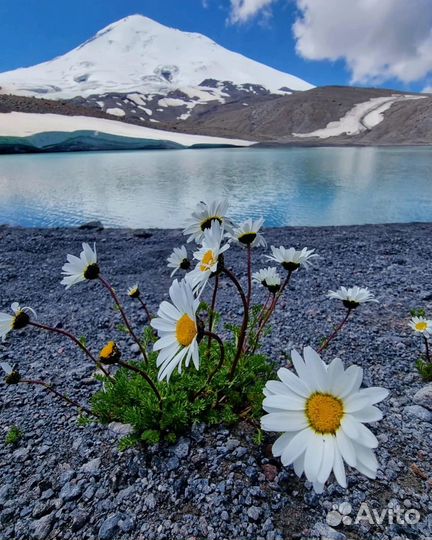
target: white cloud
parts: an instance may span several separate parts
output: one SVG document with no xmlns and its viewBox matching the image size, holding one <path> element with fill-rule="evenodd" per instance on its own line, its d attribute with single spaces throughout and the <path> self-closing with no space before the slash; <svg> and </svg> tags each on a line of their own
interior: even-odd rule
<svg viewBox="0 0 432 540">
<path fill-rule="evenodd" d="M 432 71 L 432 0 L 296 0 L 299 14 L 293 28 L 298 54 L 307 59 L 316 60 L 344 60 L 352 74 L 352 82 L 382 82 L 389 79 L 396 78 L 406 83 L 422 79 Z"/>
<path fill-rule="evenodd" d="M 231 10 L 229 20 L 230 24 L 242 24 L 247 22 L 259 14 L 267 18 L 271 16 L 271 4 L 275 3 L 278 0 L 230 0 L 231 6 Z"/>
</svg>

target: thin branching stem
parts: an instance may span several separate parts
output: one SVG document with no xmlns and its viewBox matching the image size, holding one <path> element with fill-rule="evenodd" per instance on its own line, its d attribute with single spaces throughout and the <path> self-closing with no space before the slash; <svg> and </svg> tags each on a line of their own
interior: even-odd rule
<svg viewBox="0 0 432 540">
<path fill-rule="evenodd" d="M 279 291 L 273 295 L 271 301 L 270 306 L 265 312 L 264 309 L 260 319 L 259 326 L 254 342 L 252 353 L 253 354 L 256 350 L 258 346 L 260 336 L 275 310 L 278 302 L 282 296 L 284 292 L 288 286 L 293 273 L 290 269 Z"/>
<path fill-rule="evenodd" d="M 138 374 L 145 379 L 145 380 L 149 385 L 156 396 L 158 400 L 160 409 L 162 409 L 162 398 L 160 393 L 155 384 L 147 373 L 143 370 L 133 365 L 119 359 L 116 363 L 120 366 L 124 368 L 134 372 Z"/>
<path fill-rule="evenodd" d="M 254 354 L 258 346 L 260 337 L 275 308 L 277 299 L 277 294 L 272 294 L 270 306 L 265 313 L 259 325 L 255 338 L 253 346 L 251 353 Z"/>
<path fill-rule="evenodd" d="M 212 333 L 214 317 L 216 305 L 217 295 L 219 283 L 219 275 L 217 274 L 214 281 L 214 286 L 211 305 L 210 310 L 209 317 L 208 334 L 207 332 L 208 339 L 207 352 L 208 356 L 210 353 L 211 343 L 213 335 Z"/>
<path fill-rule="evenodd" d="M 423 336 L 425 344 L 426 357 L 428 362 L 431 363 L 432 363 L 432 359 L 431 358 L 429 345 L 427 337 L 424 334 Z"/>
<path fill-rule="evenodd" d="M 349 318 L 352 311 L 352 309 L 348 308 L 346 314 L 344 318 L 341 322 L 335 329 L 325 340 L 317 352 L 320 353 L 327 349 L 329 345 L 335 338 L 345 325 L 347 322 Z"/>
<path fill-rule="evenodd" d="M 241 285 L 235 275 L 231 271 L 224 267 L 223 271 L 235 285 L 238 291 L 242 301 L 244 313 L 243 316 L 243 320 L 239 335 L 237 351 L 233 361 L 231 370 L 229 376 L 230 382 L 234 377 L 235 372 L 239 361 L 243 351 L 249 319 L 249 307 L 246 296 Z"/>
<path fill-rule="evenodd" d="M 134 340 L 138 346 L 140 350 L 143 355 L 145 361 L 148 362 L 148 356 L 146 351 L 140 340 L 134 331 L 122 305 L 114 289 L 108 281 L 100 274 L 98 279 L 99 279 L 103 286 L 108 290 L 112 297 L 119 310 L 125 324 L 131 336 Z"/>
<path fill-rule="evenodd" d="M 41 380 L 31 380 L 21 379 L 19 384 L 23 383 L 24 384 L 41 386 L 61 399 L 70 405 L 76 407 L 84 412 L 89 415 L 93 416 L 98 417 L 98 415 L 76 401 L 63 394 L 56 390 L 54 386 Z"/>
<path fill-rule="evenodd" d="M 107 378 L 111 379 L 111 376 L 96 358 L 84 344 L 74 335 L 68 331 L 60 328 L 52 327 L 48 325 L 31 320 L 28 324 L 37 328 L 58 334 L 59 334 L 68 338 L 76 344 L 104 374 Z"/>
<path fill-rule="evenodd" d="M 214 369 L 209 376 L 207 380 L 207 385 L 209 385 L 212 380 L 214 376 L 222 367 L 224 363 L 225 357 L 225 351 L 223 342 L 221 338 L 216 334 L 212 332 L 208 332 L 206 331 L 205 330 L 204 335 L 216 340 L 218 343 L 220 350 L 220 357 L 219 361 L 217 365 Z"/>
<path fill-rule="evenodd" d="M 145 312 L 147 317 L 148 323 L 150 323 L 152 316 L 146 304 L 139 295 L 138 300 L 143 308 Z"/>
<path fill-rule="evenodd" d="M 248 307 L 249 309 L 251 304 L 252 286 L 252 249 L 250 244 L 248 244 L 247 247 L 247 274 L 248 280 L 247 299 Z"/>
</svg>

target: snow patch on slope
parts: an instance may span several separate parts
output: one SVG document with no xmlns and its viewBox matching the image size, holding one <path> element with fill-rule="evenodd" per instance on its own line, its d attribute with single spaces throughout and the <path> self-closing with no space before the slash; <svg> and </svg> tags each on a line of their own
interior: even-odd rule
<svg viewBox="0 0 432 540">
<path fill-rule="evenodd" d="M 427 96 L 403 95 L 393 95 L 395 96 L 372 98 L 368 101 L 356 105 L 341 118 L 339 120 L 331 122 L 324 128 L 307 133 L 293 133 L 293 136 L 304 138 L 316 137 L 324 139 L 341 135 L 346 135 L 353 136 L 372 128 L 379 124 L 384 118 L 384 112 L 388 110 L 394 103 L 406 100 L 416 99 L 420 99 Z"/>
<path fill-rule="evenodd" d="M 125 112 L 123 109 L 119 108 L 108 108 L 106 111 L 108 114 L 121 117 L 125 116 Z"/>
<path fill-rule="evenodd" d="M 0 113 L 0 137 L 23 137 L 46 132 L 60 132 L 93 131 L 95 135 L 102 133 L 132 138 L 153 140 L 170 141 L 188 147 L 195 145 L 213 145 L 218 146 L 223 145 L 242 146 L 246 147 L 255 144 L 251 141 L 187 134 L 169 132 L 146 127 L 138 126 L 117 121 L 83 116 L 68 116 L 52 114 L 45 114 L 12 112 L 13 113 Z"/>
</svg>

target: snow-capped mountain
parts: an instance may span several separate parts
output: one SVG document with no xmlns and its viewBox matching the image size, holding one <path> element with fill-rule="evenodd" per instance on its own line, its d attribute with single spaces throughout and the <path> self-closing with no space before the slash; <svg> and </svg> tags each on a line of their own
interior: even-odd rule
<svg viewBox="0 0 432 540">
<path fill-rule="evenodd" d="M 133 15 L 107 26 L 86 42 L 64 55 L 35 66 L 2 73 L 0 79 L 1 92 L 20 95 L 37 96 L 53 99 L 67 99 L 112 93 L 149 95 L 154 94 L 166 95 L 175 90 L 179 90 L 191 99 L 197 101 L 222 100 L 226 97 L 223 89 L 225 81 L 237 86 L 261 87 L 271 93 L 311 89 L 312 85 L 294 76 L 279 71 L 228 50 L 201 34 L 185 32 L 167 27 L 141 15 Z"/>
</svg>

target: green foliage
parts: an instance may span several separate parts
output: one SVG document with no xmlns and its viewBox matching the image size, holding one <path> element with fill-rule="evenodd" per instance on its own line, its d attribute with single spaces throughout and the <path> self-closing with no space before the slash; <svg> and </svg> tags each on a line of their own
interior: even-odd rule
<svg viewBox="0 0 432 540">
<path fill-rule="evenodd" d="M 416 367 L 418 371 L 424 380 L 430 382 L 432 381 L 432 363 L 426 361 L 421 358 L 419 358 L 416 362 Z"/>
<path fill-rule="evenodd" d="M 412 317 L 426 317 L 426 311 L 422 308 L 415 308 L 411 310 L 410 313 Z"/>
<path fill-rule="evenodd" d="M 21 430 L 18 426 L 14 425 L 10 429 L 6 435 L 5 440 L 5 444 L 14 446 L 18 445 L 18 444 L 22 438 L 23 434 Z"/>
<path fill-rule="evenodd" d="M 87 338 L 84 336 L 80 336 L 79 339 L 80 343 L 85 347 L 87 346 Z"/>
<path fill-rule="evenodd" d="M 220 357 L 219 345 L 213 340 L 209 351 L 207 337 L 200 345 L 200 369 L 196 370 L 192 363 L 188 368 L 184 367 L 181 374 L 174 372 L 169 383 L 163 381 L 155 383 L 163 399 L 161 409 L 156 397 L 143 377 L 125 368 L 120 368 L 116 373 L 114 382 L 104 378 L 104 388 L 92 397 L 93 411 L 100 416 L 103 423 L 115 421 L 133 425 L 134 433 L 122 439 L 120 448 L 125 449 L 137 443 L 151 445 L 163 440 L 173 443 L 180 434 L 188 430 L 195 423 L 220 424 L 233 425 L 242 418 L 260 418 L 264 384 L 268 379 L 274 377 L 273 367 L 264 355 L 252 355 L 242 358 L 232 381 L 228 379 L 236 350 L 235 343 L 225 341 L 225 362 L 221 369 L 215 373 L 209 384 L 208 379 L 217 367 Z M 153 381 L 157 381 L 156 353 L 150 353 L 148 365 L 144 362 L 133 362 L 134 365 L 146 371 Z"/>
</svg>

